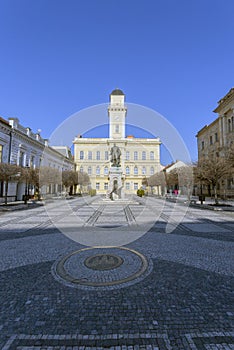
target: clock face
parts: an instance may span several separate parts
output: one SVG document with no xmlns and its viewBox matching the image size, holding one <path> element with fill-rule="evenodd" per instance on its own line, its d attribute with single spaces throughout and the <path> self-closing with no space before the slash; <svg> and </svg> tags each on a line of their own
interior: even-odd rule
<svg viewBox="0 0 234 350">
<path fill-rule="evenodd" d="M 119 116 L 115 116 L 114 119 L 115 121 L 119 121 Z"/>
</svg>

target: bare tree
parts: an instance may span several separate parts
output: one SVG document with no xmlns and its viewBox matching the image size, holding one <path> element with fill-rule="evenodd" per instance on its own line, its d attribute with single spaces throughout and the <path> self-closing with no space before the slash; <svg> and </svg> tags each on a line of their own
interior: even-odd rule
<svg viewBox="0 0 234 350">
<path fill-rule="evenodd" d="M 76 171 L 72 170 L 66 170 L 62 172 L 62 182 L 68 192 L 71 194 L 73 193 L 73 186 L 76 186 L 78 183 L 78 173 Z"/>
<path fill-rule="evenodd" d="M 85 172 L 80 172 L 79 170 L 78 175 L 78 184 L 80 185 L 81 191 L 83 186 L 87 186 L 90 182 L 90 180 L 89 175 Z"/>
<path fill-rule="evenodd" d="M 166 182 L 165 175 L 163 171 L 160 171 L 151 176 L 147 179 L 148 185 L 149 186 L 151 187 L 151 192 L 153 191 L 153 187 L 157 186 L 163 189 L 166 187 Z"/>
<path fill-rule="evenodd" d="M 220 185 L 221 180 L 225 180 L 228 177 L 230 170 L 227 159 L 223 157 L 211 156 L 210 157 L 206 159 L 202 159 L 197 165 L 195 172 L 196 181 L 200 182 L 202 189 L 202 185 L 205 184 L 209 185 L 213 188 L 214 192 L 215 203 L 218 204 L 218 195 L 217 188 L 219 183 Z"/>
<path fill-rule="evenodd" d="M 6 163 L 0 163 L 0 181 L 4 181 L 5 183 L 5 204 L 7 204 L 8 189 L 8 185 L 10 181 L 17 180 L 17 182 L 20 178 L 21 174 L 21 168 L 15 165 L 10 164 Z"/>
<path fill-rule="evenodd" d="M 50 167 L 40 167 L 39 172 L 39 189 L 41 190 L 42 187 L 45 186 L 60 184 L 61 186 L 62 182 L 62 174 L 58 169 Z"/>
</svg>

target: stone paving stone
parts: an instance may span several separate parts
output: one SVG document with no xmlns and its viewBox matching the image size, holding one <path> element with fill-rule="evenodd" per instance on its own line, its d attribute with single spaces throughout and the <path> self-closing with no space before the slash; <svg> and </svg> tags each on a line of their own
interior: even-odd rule
<svg viewBox="0 0 234 350">
<path fill-rule="evenodd" d="M 233 300 L 234 281 L 233 260 L 233 235 L 234 215 L 223 213 L 196 209 L 165 203 L 163 209 L 161 200 L 150 200 L 156 220 L 162 215 L 160 219 L 149 232 L 127 246 L 140 252 L 152 261 L 152 271 L 141 280 L 137 280 L 130 285 L 110 290 L 101 289 L 87 290 L 73 288 L 57 282 L 52 275 L 51 269 L 56 259 L 83 247 L 60 234 L 51 223 L 44 207 L 31 210 L 3 214 L 0 218 L 0 280 L 1 284 L 0 295 L 1 301 L 0 348 L 6 350 L 21 349 L 79 349 L 84 348 L 99 349 L 176 349 L 180 350 L 199 349 L 233 349 L 233 321 L 234 317 Z M 72 209 L 84 214 L 87 219 L 95 210 L 91 207 L 79 207 L 85 203 L 82 199 L 72 201 Z M 182 212 L 185 216 L 179 227 L 169 234 L 165 234 L 165 226 L 170 215 L 177 226 Z M 61 203 L 51 203 L 49 208 L 55 220 L 62 219 L 63 211 Z M 11 229 L 5 230 L 11 220 L 19 220 L 23 232 L 18 232 L 17 222 L 11 224 Z M 142 212 L 139 205 L 131 205 L 132 213 L 136 215 Z M 28 230 L 28 224 L 35 224 L 35 228 Z M 40 227 L 36 226 L 39 222 L 44 224 Z M 121 206 L 116 209 L 121 212 Z"/>
</svg>

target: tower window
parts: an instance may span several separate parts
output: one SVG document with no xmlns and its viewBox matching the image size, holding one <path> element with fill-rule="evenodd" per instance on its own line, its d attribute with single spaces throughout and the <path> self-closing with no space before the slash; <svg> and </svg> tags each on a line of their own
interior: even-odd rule
<svg viewBox="0 0 234 350">
<path fill-rule="evenodd" d="M 119 133 L 119 125 L 117 125 L 119 124 L 115 125 L 115 133 Z"/>
</svg>

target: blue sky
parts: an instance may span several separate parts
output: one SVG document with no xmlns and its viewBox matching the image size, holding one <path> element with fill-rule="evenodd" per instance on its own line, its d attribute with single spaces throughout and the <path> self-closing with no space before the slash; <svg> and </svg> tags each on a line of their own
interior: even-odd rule
<svg viewBox="0 0 234 350">
<path fill-rule="evenodd" d="M 234 22 L 233 18 L 234 8 L 234 0 L 114 0 L 0 0 L 0 115 L 4 117 L 18 117 L 23 125 L 29 126 L 35 131 L 42 128 L 42 136 L 48 137 L 58 125 L 75 112 L 93 105 L 108 102 L 110 92 L 118 86 L 126 93 L 126 101 L 146 106 L 159 112 L 176 127 L 187 146 L 194 161 L 197 157 L 196 140 L 195 136 L 198 130 L 215 119 L 216 115 L 212 111 L 217 105 L 217 101 L 227 93 L 234 84 L 234 51 L 233 44 Z M 79 125 L 74 125 L 74 136 L 79 133 Z M 107 123 L 107 116 L 103 116 L 103 123 Z"/>
</svg>

